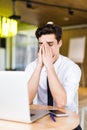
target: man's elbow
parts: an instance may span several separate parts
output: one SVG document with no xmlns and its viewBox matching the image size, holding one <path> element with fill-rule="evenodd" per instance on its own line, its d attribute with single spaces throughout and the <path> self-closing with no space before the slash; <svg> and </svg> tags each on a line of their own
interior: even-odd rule
<svg viewBox="0 0 87 130">
<path fill-rule="evenodd" d="M 32 105 L 33 103 L 34 102 L 29 102 L 29 105 Z"/>
<path fill-rule="evenodd" d="M 57 108 L 64 108 L 66 105 L 66 100 L 63 101 L 59 102 L 61 103 L 57 103 Z"/>
<path fill-rule="evenodd" d="M 29 105 L 32 105 L 33 104 L 33 100 L 29 97 Z"/>
</svg>

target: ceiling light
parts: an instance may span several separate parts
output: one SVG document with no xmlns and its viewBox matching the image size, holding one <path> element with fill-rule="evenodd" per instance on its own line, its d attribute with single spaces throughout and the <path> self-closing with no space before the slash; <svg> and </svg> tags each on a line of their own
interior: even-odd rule
<svg viewBox="0 0 87 130">
<path fill-rule="evenodd" d="M 21 19 L 21 16 L 13 14 L 14 15 L 9 16 L 10 19 L 18 20 Z"/>
<path fill-rule="evenodd" d="M 32 8 L 32 6 L 31 2 L 28 1 L 30 0 L 27 0 L 26 3 L 26 7 L 28 8 Z"/>
<path fill-rule="evenodd" d="M 70 9 L 68 10 L 70 15 L 73 15 L 74 14 L 74 10 L 73 12 L 72 8 L 68 8 Z"/>
<path fill-rule="evenodd" d="M 0 17 L 0 37 L 4 37 L 2 38 L 8 37 L 12 37 L 16 35 L 17 33 L 17 21 L 15 20 L 4 17 Z"/>
<path fill-rule="evenodd" d="M 15 2 L 17 1 L 13 0 L 12 0 L 13 6 L 12 5 L 13 9 L 13 15 L 9 16 L 10 19 L 18 20 L 22 18 L 20 17 L 22 16 L 16 15 L 16 11 Z"/>
</svg>

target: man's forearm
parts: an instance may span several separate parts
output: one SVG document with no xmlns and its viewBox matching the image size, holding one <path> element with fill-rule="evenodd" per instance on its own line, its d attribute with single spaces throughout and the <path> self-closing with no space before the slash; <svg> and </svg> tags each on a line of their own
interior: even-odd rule
<svg viewBox="0 0 87 130">
<path fill-rule="evenodd" d="M 29 98 L 29 102 L 31 105 L 36 94 L 38 89 L 40 76 L 41 70 L 42 69 L 40 65 L 37 65 L 37 66 L 29 81 L 28 82 L 28 88 Z"/>
<path fill-rule="evenodd" d="M 57 76 L 53 66 L 49 66 L 52 68 L 48 68 L 47 71 L 49 83 L 50 88 L 53 98 L 56 103 L 56 106 L 60 108 L 66 105 L 66 93 L 63 87 L 58 78 L 58 76 Z"/>
</svg>

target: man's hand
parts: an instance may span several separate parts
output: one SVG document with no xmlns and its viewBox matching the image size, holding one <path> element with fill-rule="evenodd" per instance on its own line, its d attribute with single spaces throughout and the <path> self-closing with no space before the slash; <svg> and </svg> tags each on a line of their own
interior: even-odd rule
<svg viewBox="0 0 87 130">
<path fill-rule="evenodd" d="M 53 56 L 52 51 L 50 47 L 47 43 L 43 43 L 40 47 L 38 54 L 38 66 L 39 64 L 42 68 L 44 64 L 46 67 L 50 67 L 56 60 L 56 56 Z"/>
<path fill-rule="evenodd" d="M 42 56 L 42 51 L 43 45 L 41 45 L 38 53 L 38 65 L 40 65 L 40 67 L 43 67 L 43 63 Z"/>
<path fill-rule="evenodd" d="M 51 49 L 47 43 L 43 43 L 42 52 L 42 56 L 44 65 L 48 68 L 53 64 L 53 58 Z"/>
</svg>

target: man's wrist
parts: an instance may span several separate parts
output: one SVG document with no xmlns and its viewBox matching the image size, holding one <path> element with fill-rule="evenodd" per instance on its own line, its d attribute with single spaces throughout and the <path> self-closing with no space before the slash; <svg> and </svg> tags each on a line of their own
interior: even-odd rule
<svg viewBox="0 0 87 130">
<path fill-rule="evenodd" d="M 43 65 L 38 63 L 37 66 L 37 68 L 42 69 Z"/>
<path fill-rule="evenodd" d="M 54 64 L 47 66 L 45 66 L 47 71 L 50 71 L 54 68 L 53 65 Z"/>
</svg>

